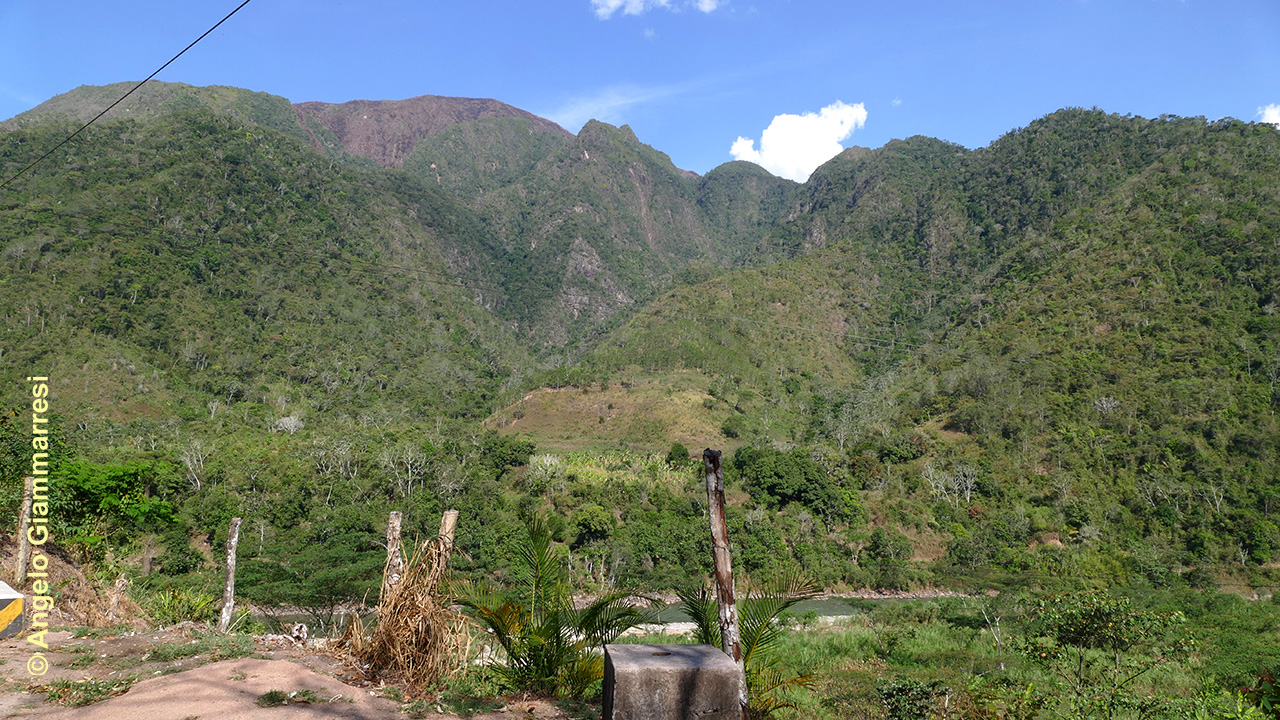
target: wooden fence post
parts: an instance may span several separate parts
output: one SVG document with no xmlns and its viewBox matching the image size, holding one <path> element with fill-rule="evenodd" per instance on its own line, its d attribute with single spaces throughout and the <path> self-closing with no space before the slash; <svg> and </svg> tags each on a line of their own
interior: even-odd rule
<svg viewBox="0 0 1280 720">
<path fill-rule="evenodd" d="M 24 487 L 19 514 L 19 523 L 17 539 L 18 549 L 15 571 L 15 588 L 20 588 L 25 582 L 30 553 L 30 546 L 27 538 L 31 520 L 34 476 L 25 476 L 24 481 Z"/>
<path fill-rule="evenodd" d="M 748 715 L 748 701 L 744 667 L 726 520 L 723 475 L 720 451 L 705 449 L 703 455 L 708 501 L 708 512 L 713 542 L 713 556 L 717 590 L 722 650 L 734 660 L 739 669 L 739 700 L 744 720 Z"/>
<path fill-rule="evenodd" d="M 443 543 L 443 549 L 447 552 L 451 551 L 453 547 L 456 527 L 459 510 L 447 510 L 442 516 L 439 535 Z"/>
<path fill-rule="evenodd" d="M 228 631 L 234 610 L 234 593 L 236 558 L 236 551 L 241 518 L 237 517 L 231 520 L 226 545 L 227 557 L 226 561 L 227 569 L 226 582 L 224 587 L 223 602 L 217 631 L 224 633 Z"/>
<path fill-rule="evenodd" d="M 389 515 L 389 521 L 386 535 L 388 552 L 380 598 L 380 602 L 388 597 L 390 593 L 399 582 L 404 573 L 404 561 L 401 549 L 401 532 L 402 512 L 393 510 Z"/>
<path fill-rule="evenodd" d="M 443 513 L 438 535 L 439 545 L 441 552 L 432 555 L 433 565 L 433 576 L 443 577 L 443 573 L 448 566 L 451 558 L 458 515 L 459 510 L 448 510 Z"/>
</svg>

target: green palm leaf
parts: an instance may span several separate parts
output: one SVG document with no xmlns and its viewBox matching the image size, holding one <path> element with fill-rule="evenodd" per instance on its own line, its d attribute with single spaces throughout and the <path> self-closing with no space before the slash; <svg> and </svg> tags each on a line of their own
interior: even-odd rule
<svg viewBox="0 0 1280 720">
<path fill-rule="evenodd" d="M 780 708 L 794 706 L 777 695 L 778 691 L 811 686 L 815 678 L 811 675 L 784 676 L 775 666 L 776 658 L 769 657 L 785 634 L 785 627 L 778 621 L 781 614 L 803 600 L 814 596 L 820 592 L 813 582 L 797 575 L 789 575 L 756 591 L 750 592 L 738 605 L 743 663 L 751 706 L 754 712 L 766 715 Z M 696 589 L 683 589 L 675 591 L 687 615 L 695 624 L 695 640 L 700 643 L 721 647 L 718 603 L 704 585 Z"/>
<path fill-rule="evenodd" d="M 637 595 L 626 592 L 609 593 L 580 609 L 575 609 L 562 565 L 544 521 L 535 517 L 527 523 L 527 540 L 516 549 L 513 577 L 516 600 L 507 599 L 499 589 L 491 585 L 465 584 L 460 586 L 459 601 L 479 624 L 490 632 L 506 656 L 505 663 L 496 665 L 496 671 L 518 688 L 563 696 L 582 697 L 603 677 L 603 659 L 597 649 L 614 640 L 628 628 L 654 619 L 652 612 L 634 606 Z"/>
</svg>

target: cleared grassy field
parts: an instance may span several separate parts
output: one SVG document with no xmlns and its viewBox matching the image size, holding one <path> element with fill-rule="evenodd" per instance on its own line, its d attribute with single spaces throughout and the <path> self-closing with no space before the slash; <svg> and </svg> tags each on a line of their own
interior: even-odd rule
<svg viewBox="0 0 1280 720">
<path fill-rule="evenodd" d="M 561 453 L 581 451 L 625 448 L 641 452 L 666 451 L 676 441 L 696 452 L 703 447 L 732 450 L 744 443 L 745 438 L 726 438 L 721 428 L 727 420 L 740 413 L 731 405 L 710 395 L 708 389 L 714 381 L 703 373 L 690 371 L 626 377 L 614 382 L 581 387 L 545 388 L 531 392 L 519 401 L 500 410 L 485 421 L 485 426 L 506 434 L 521 434 L 533 439 L 541 450 Z"/>
</svg>

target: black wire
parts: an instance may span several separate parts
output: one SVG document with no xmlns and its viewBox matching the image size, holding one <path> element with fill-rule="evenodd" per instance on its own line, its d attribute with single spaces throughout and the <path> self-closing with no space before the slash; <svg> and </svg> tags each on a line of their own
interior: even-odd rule
<svg viewBox="0 0 1280 720">
<path fill-rule="evenodd" d="M 0 189 L 4 188 L 54 153 L 127 98 L 184 54 L 216 29 L 252 0 L 244 0 L 241 4 L 169 60 L 105 109 L 43 155 L 0 184 Z"/>
</svg>

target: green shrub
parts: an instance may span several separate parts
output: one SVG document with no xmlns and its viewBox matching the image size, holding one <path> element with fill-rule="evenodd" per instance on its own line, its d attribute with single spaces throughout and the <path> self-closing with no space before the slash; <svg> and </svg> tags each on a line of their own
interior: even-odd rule
<svg viewBox="0 0 1280 720">
<path fill-rule="evenodd" d="M 1256 687 L 1243 689 L 1243 695 L 1249 702 L 1271 718 L 1280 718 L 1280 683 L 1277 679 L 1277 675 L 1280 675 L 1280 667 L 1264 670 L 1258 676 Z"/>
<path fill-rule="evenodd" d="M 740 620 L 740 644 L 748 691 L 748 695 L 753 717 L 766 717 L 776 710 L 796 707 L 780 694 L 790 689 L 811 687 L 815 679 L 811 674 L 790 675 L 782 669 L 777 650 L 787 631 L 788 620 L 796 617 L 790 610 L 796 603 L 817 594 L 817 588 L 809 581 L 793 576 L 782 580 L 737 602 Z M 694 589 L 685 588 L 676 591 L 686 613 L 695 624 L 694 638 L 697 642 L 715 647 L 722 647 L 719 619 L 719 604 L 704 585 Z"/>
<path fill-rule="evenodd" d="M 498 588 L 464 585 L 459 601 L 482 627 L 490 631 L 506 655 L 506 663 L 494 666 L 496 671 L 519 689 L 577 698 L 585 696 L 603 676 L 603 656 L 598 650 L 633 626 L 650 620 L 649 614 L 630 605 L 633 595 L 623 592 L 608 593 L 581 609 L 575 608 L 563 565 L 554 551 L 549 531 L 541 518 L 535 516 L 528 521 L 526 541 L 518 546 L 514 558 L 515 598 L 511 599 Z"/>
<path fill-rule="evenodd" d="M 896 678 L 883 684 L 877 689 L 877 693 L 885 709 L 888 720 L 922 720 L 929 717 L 937 696 L 945 692 L 945 687 L 939 680 L 926 683 L 906 678 Z"/>
<path fill-rule="evenodd" d="M 186 621 L 197 622 L 210 622 L 216 618 L 215 602 L 216 598 L 212 595 L 196 589 L 168 589 L 141 599 L 140 604 L 158 625 L 171 625 Z"/>
<path fill-rule="evenodd" d="M 673 443 L 665 458 L 666 462 L 674 468 L 684 468 L 690 466 L 693 462 L 690 456 L 688 449 L 681 443 L 677 441 Z"/>
</svg>

